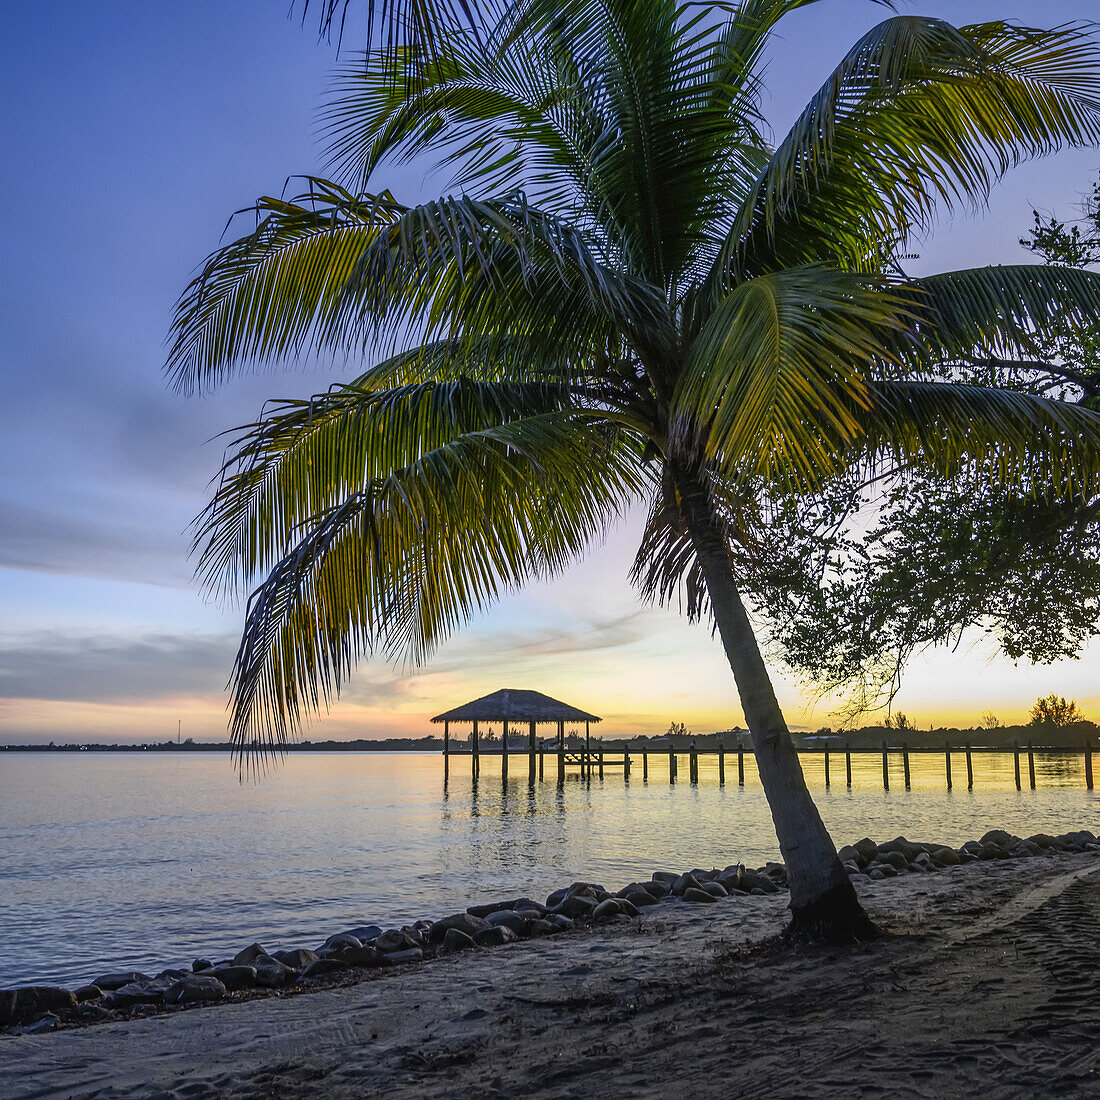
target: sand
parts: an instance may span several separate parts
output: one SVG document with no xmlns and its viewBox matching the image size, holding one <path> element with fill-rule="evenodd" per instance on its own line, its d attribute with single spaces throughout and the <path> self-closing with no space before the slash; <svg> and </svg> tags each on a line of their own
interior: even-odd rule
<svg viewBox="0 0 1100 1100">
<path fill-rule="evenodd" d="M 725 900 L 710 907 L 665 903 L 635 920 L 505 947 L 456 955 L 323 992 L 209 1007 L 74 1030 L 0 1038 L 0 1096 L 17 1100 L 32 1097 L 422 1097 L 517 1096 L 830 1097 L 1100 1096 L 1100 860 L 1089 854 L 969 864 L 936 874 L 904 876 L 860 887 L 865 907 L 892 935 L 866 947 L 790 949 L 768 940 L 783 924 L 785 895 Z"/>
</svg>

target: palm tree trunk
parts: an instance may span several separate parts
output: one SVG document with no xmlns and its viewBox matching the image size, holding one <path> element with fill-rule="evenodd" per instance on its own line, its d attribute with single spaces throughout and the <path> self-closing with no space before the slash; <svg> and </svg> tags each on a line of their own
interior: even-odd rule
<svg viewBox="0 0 1100 1100">
<path fill-rule="evenodd" d="M 715 620 L 734 677 L 752 739 L 761 782 L 768 803 L 787 872 L 792 919 L 785 933 L 789 936 L 842 942 L 869 939 L 879 932 L 863 910 L 809 792 L 793 743 L 734 577 L 726 540 L 705 490 L 691 474 L 677 477 L 681 511 L 706 583 Z"/>
</svg>

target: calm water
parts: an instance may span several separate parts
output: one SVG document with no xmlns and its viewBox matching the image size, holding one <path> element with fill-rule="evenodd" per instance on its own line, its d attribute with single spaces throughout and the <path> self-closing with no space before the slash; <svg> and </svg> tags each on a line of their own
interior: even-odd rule
<svg viewBox="0 0 1100 1100">
<path fill-rule="evenodd" d="M 214 754 L 7 754 L 0 755 L 0 986 L 24 982 L 79 983 L 109 969 L 158 969 L 188 963 L 196 955 L 224 958 L 257 938 L 268 947 L 314 946 L 336 930 L 368 921 L 388 926 L 446 914 L 481 899 L 528 894 L 537 898 L 575 879 L 594 880 L 614 889 L 653 870 L 762 862 L 778 852 L 751 758 L 746 757 L 746 787 L 736 786 L 736 758 L 727 757 L 727 786 L 719 788 L 715 758 L 702 759 L 700 785 L 687 784 L 687 759 L 681 756 L 678 785 L 667 784 L 667 757 L 651 759 L 650 782 L 642 783 L 640 760 L 628 786 L 618 770 L 588 784 L 571 775 L 561 790 L 553 780 L 554 760 L 547 757 L 547 782 L 527 788 L 525 759 L 513 758 L 511 782 L 502 790 L 498 759 L 483 757 L 480 783 L 473 790 L 467 761 L 454 762 L 446 790 L 439 756 L 395 753 L 293 754 L 279 771 L 259 784 L 237 784 L 228 757 Z M 855 756 L 852 791 L 845 789 L 843 756 L 833 757 L 833 787 L 825 791 L 820 755 L 802 759 L 824 817 L 838 843 L 899 835 L 959 843 L 1000 825 L 1020 834 L 1098 827 L 1100 797 L 1084 790 L 1081 758 L 1037 757 L 1038 791 L 1015 791 L 1011 756 L 975 755 L 975 792 L 965 791 L 965 758 L 954 756 L 955 791 L 944 790 L 943 756 L 912 756 L 913 790 L 904 792 L 900 756 L 891 760 L 891 792 L 882 791 L 880 756 Z"/>
</svg>

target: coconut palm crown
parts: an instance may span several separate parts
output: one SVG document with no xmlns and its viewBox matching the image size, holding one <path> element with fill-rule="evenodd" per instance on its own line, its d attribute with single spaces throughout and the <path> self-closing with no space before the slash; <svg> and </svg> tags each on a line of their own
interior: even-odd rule
<svg viewBox="0 0 1100 1100">
<path fill-rule="evenodd" d="M 215 495 L 198 524 L 199 573 L 213 587 L 240 582 L 253 589 L 231 685 L 231 737 L 250 763 L 283 746 L 310 713 L 326 705 L 368 651 L 422 663 L 439 641 L 505 590 L 562 571 L 639 500 L 650 513 L 632 576 L 646 597 L 684 600 L 718 630 L 737 683 L 792 889 L 793 928 L 842 937 L 872 933 L 809 794 L 732 570 L 730 548 L 765 520 L 769 492 L 808 493 L 853 463 L 1046 483 L 1055 493 L 1100 485 L 1100 414 L 1004 388 L 959 384 L 957 366 L 1037 359 L 1035 335 L 1051 319 L 1100 311 L 1100 277 L 1054 266 L 989 267 L 912 279 L 894 259 L 943 212 L 982 204 L 999 176 L 1022 160 L 1100 139 L 1100 72 L 1097 49 L 1080 26 L 1041 31 L 1000 22 L 963 27 L 920 16 L 890 16 L 853 45 L 783 139 L 771 143 L 761 114 L 762 55 L 782 17 L 817 0 L 759 0 L 701 5 L 656 0 L 525 0 L 439 24 L 430 45 L 403 40 L 346 67 L 325 116 L 332 180 L 306 178 L 299 198 L 258 200 L 255 228 L 213 253 L 178 302 L 168 368 L 181 389 L 206 390 L 240 366 L 326 354 L 372 363 L 357 377 L 307 401 L 279 402 L 233 437 Z M 453 193 L 412 207 L 371 186 L 385 165 L 416 157 L 451 172 Z"/>
</svg>

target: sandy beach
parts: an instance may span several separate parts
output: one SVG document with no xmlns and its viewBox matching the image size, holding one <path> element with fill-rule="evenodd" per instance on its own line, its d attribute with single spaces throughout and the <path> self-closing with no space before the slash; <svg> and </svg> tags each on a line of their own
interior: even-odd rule
<svg viewBox="0 0 1100 1100">
<path fill-rule="evenodd" d="M 860 884 L 861 898 L 889 936 L 865 947 L 790 949 L 772 939 L 784 921 L 785 894 L 699 906 L 675 901 L 633 919 L 491 950 L 457 954 L 312 994 L 275 997 L 38 1035 L 0 1038 L 0 1095 L 7 1097 L 229 1097 L 539 1095 L 552 1097 L 677 1095 L 684 1096 L 971 1096 L 1096 1095 L 1100 1067 L 1100 859 L 1088 852 L 1027 860 L 993 861 Z"/>
</svg>

